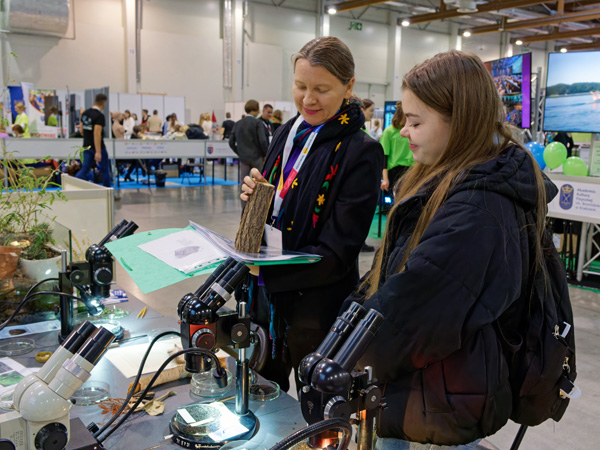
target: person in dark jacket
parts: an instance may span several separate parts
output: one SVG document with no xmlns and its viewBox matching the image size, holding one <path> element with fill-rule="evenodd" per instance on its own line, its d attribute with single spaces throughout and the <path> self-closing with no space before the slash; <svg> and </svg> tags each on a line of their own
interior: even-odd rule
<svg viewBox="0 0 600 450">
<path fill-rule="evenodd" d="M 436 56 L 413 68 L 403 79 L 403 106 L 407 121 L 400 133 L 409 140 L 415 163 L 399 182 L 395 204 L 388 216 L 388 225 L 381 249 L 358 291 L 346 301 L 358 300 L 382 313 L 386 320 L 360 361 L 361 366 L 372 366 L 384 392 L 388 408 L 378 412 L 378 449 L 429 449 L 431 444 L 470 449 L 478 440 L 499 430 L 508 420 L 513 405 L 507 367 L 493 323 L 512 305 L 521 300 L 521 286 L 527 286 L 525 278 L 537 261 L 529 261 L 527 232 L 517 227 L 517 210 L 533 211 L 538 229 L 543 229 L 547 203 L 556 195 L 556 188 L 541 172 L 529 153 L 516 144 L 503 121 L 502 105 L 491 77 L 478 56 L 452 50 Z"/>
<path fill-rule="evenodd" d="M 245 177 L 241 198 L 245 200 L 252 194 L 256 181 L 267 181 L 277 187 L 267 226 L 267 244 L 275 247 L 280 239 L 283 249 L 321 255 L 321 261 L 311 264 L 262 267 L 258 278 L 253 278 L 249 291 L 249 303 L 253 319 L 270 330 L 272 354 L 261 374 L 288 391 L 290 370 L 297 374 L 297 367 L 302 358 L 316 349 L 332 324 L 343 301 L 351 293 L 359 279 L 357 258 L 375 212 L 383 163 L 383 151 L 378 143 L 361 130 L 365 121 L 360 102 L 351 95 L 354 82 L 354 61 L 348 47 L 336 37 L 322 37 L 307 43 L 294 58 L 294 74 L 293 97 L 299 114 L 278 129 L 272 142 L 262 173 L 253 168 L 252 177 Z"/>
<path fill-rule="evenodd" d="M 248 175 L 253 167 L 262 167 L 263 161 L 268 149 L 269 144 L 264 129 L 262 122 L 256 118 L 259 111 L 259 103 L 255 100 L 248 100 L 245 105 L 245 110 L 247 114 L 243 119 L 235 123 L 229 139 L 229 147 L 239 156 L 240 164 L 240 175 L 241 179 Z"/>
<path fill-rule="evenodd" d="M 553 137 L 553 141 L 562 143 L 566 148 L 567 150 L 567 157 L 571 157 L 573 149 L 575 146 L 571 133 L 563 132 L 559 132 Z"/>
</svg>

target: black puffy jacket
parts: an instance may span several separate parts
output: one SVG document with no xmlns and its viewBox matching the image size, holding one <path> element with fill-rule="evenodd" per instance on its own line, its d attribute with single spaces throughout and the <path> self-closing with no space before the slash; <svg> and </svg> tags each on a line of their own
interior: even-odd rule
<svg viewBox="0 0 600 450">
<path fill-rule="evenodd" d="M 476 167 L 453 189 L 444 203 L 434 216 L 416 248 L 410 253 L 404 273 L 397 273 L 404 251 L 428 196 L 424 193 L 404 201 L 389 231 L 397 240 L 388 250 L 378 292 L 364 303 L 367 308 L 375 308 L 385 316 L 384 324 L 361 361 L 361 366 L 372 365 L 383 388 L 388 408 L 379 412 L 377 433 L 383 437 L 392 437 L 417 442 L 452 445 L 463 444 L 494 433 L 506 423 L 511 412 L 512 402 L 507 367 L 492 324 L 520 295 L 523 280 L 522 267 L 528 263 L 526 234 L 517 227 L 515 204 L 528 211 L 536 207 L 537 189 L 531 160 L 521 148 L 510 147 L 494 160 Z M 556 187 L 546 179 L 548 202 L 556 195 Z"/>
</svg>

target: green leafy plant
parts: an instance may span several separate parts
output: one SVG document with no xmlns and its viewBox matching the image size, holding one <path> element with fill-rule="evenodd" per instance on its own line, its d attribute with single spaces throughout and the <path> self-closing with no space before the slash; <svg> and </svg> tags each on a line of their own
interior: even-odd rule
<svg viewBox="0 0 600 450">
<path fill-rule="evenodd" d="M 2 154 L 0 162 L 0 169 L 3 173 L 0 195 L 0 240 L 3 245 L 17 245 L 23 249 L 22 257 L 26 259 L 46 259 L 49 255 L 47 244 L 53 243 L 50 225 L 54 218 L 43 215 L 44 211 L 49 210 L 56 199 L 67 200 L 61 190 L 49 190 L 50 187 L 60 187 L 53 181 L 58 170 L 54 169 L 43 175 L 36 175 L 33 168 L 25 165 L 2 145 Z"/>
</svg>

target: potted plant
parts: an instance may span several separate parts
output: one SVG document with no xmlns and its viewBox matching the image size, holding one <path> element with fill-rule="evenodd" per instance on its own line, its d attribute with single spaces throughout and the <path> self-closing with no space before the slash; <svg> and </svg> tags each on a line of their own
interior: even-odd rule
<svg viewBox="0 0 600 450">
<path fill-rule="evenodd" d="M 55 219 L 42 215 L 50 207 L 56 199 L 67 200 L 61 190 L 52 190 L 48 188 L 60 186 L 53 181 L 57 171 L 53 168 L 41 174 L 31 167 L 24 164 L 2 145 L 2 153 L 0 163 L 0 180 L 2 185 L 0 192 L 0 245 L 17 247 L 21 249 L 21 268 L 23 275 L 36 281 L 57 276 L 60 263 L 60 255 L 58 251 L 52 248 L 53 241 L 50 223 Z"/>
<path fill-rule="evenodd" d="M 17 268 L 19 257 L 21 253 L 21 249 L 19 248 L 8 246 L 0 246 L 0 293 L 11 290 L 13 287 L 12 279 Z"/>
</svg>

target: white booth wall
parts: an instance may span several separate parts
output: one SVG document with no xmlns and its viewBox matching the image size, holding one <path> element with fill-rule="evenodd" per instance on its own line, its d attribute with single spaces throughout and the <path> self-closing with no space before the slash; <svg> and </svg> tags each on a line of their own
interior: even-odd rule
<svg viewBox="0 0 600 450">
<path fill-rule="evenodd" d="M 6 45 L 3 48 L 4 55 L 11 51 L 17 55 L 16 59 L 11 59 L 8 77 L 19 83 L 23 81 L 32 82 L 37 87 L 63 89 L 82 91 L 88 88 L 108 86 L 116 92 L 126 92 L 125 82 L 124 31 L 122 20 L 122 2 L 118 0 L 74 0 L 75 27 L 72 34 L 68 33 L 69 37 L 61 38 L 10 33 L 1 35 Z"/>
<path fill-rule="evenodd" d="M 163 94 L 170 97 L 185 97 L 185 114 L 178 119 L 196 123 L 201 113 L 215 111 L 219 123 L 224 119 L 226 102 L 243 102 L 250 98 L 290 102 L 292 81 L 291 56 L 318 33 L 319 17 L 313 10 L 315 1 L 299 0 L 276 7 L 270 3 L 248 2 L 246 11 L 244 49 L 234 53 L 234 66 L 243 64 L 243 81 L 235 78 L 234 83 L 242 84 L 237 98 L 223 89 L 223 44 L 221 32 L 221 1 L 155 0 L 143 2 L 141 41 L 141 79 L 136 92 L 128 91 L 128 55 L 136 49 L 127 48 L 127 29 L 126 0 L 73 0 L 74 24 L 65 38 L 12 34 L 2 35 L 4 53 L 11 51 L 19 56 L 10 63 L 10 77 L 17 82 L 30 81 L 36 86 L 75 91 L 108 86 L 112 93 L 126 93 Z M 450 36 L 450 26 L 445 22 L 434 23 L 423 31 L 413 27 L 401 28 L 398 71 L 389 70 L 390 54 L 395 50 L 391 30 L 396 28 L 395 19 L 383 10 L 372 8 L 358 20 L 363 24 L 362 31 L 348 29 L 352 18 L 343 14 L 328 17 L 330 34 L 338 36 L 345 41 L 353 53 L 356 61 L 356 93 L 362 97 L 370 97 L 380 106 L 391 97 L 389 85 L 397 76 L 399 80 L 415 64 L 439 52 L 449 50 L 456 40 Z M 461 38 L 462 49 L 472 51 L 485 60 L 502 58 L 499 33 Z M 539 66 L 545 66 L 546 55 L 545 44 L 540 44 L 534 51 L 534 71 Z M 158 102 L 149 95 L 147 109 L 152 110 Z M 161 117 L 171 112 L 166 106 Z"/>
</svg>

